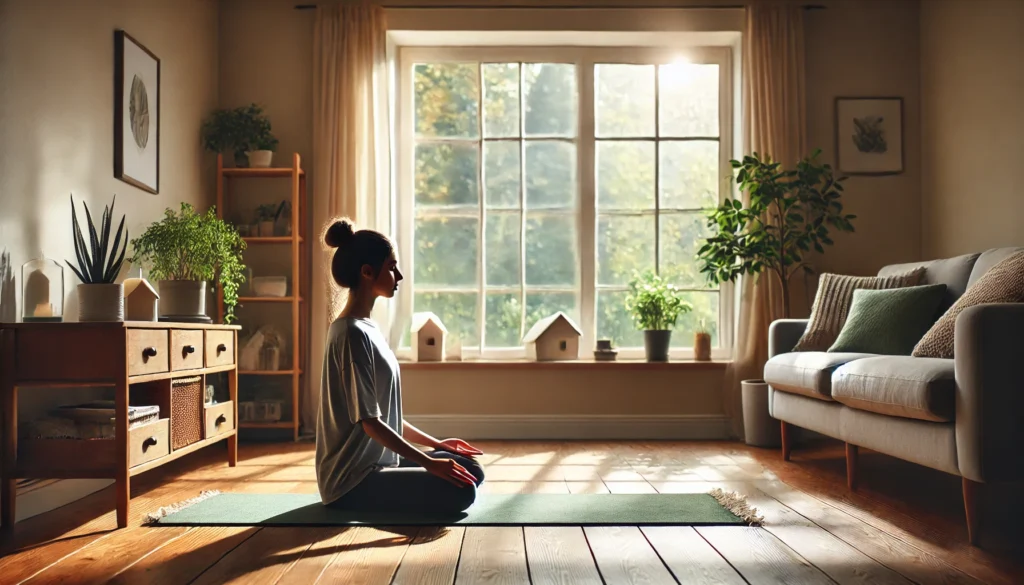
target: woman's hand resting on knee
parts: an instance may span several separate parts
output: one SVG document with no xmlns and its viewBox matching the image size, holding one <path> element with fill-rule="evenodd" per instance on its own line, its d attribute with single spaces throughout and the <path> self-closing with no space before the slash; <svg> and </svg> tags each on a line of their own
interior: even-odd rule
<svg viewBox="0 0 1024 585">
<path fill-rule="evenodd" d="M 449 482 L 459 487 L 467 487 L 475 484 L 475 478 L 465 468 L 455 461 L 450 459 L 439 459 L 431 458 L 422 465 L 428 472 Z"/>
</svg>

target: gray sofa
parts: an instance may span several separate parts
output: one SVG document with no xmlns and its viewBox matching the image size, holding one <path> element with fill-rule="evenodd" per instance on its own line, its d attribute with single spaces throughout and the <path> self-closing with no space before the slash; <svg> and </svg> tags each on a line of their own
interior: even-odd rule
<svg viewBox="0 0 1024 585">
<path fill-rule="evenodd" d="M 978 539 L 976 503 L 979 483 L 1024 480 L 1024 378 L 1021 374 L 1024 361 L 1024 304 L 984 304 L 964 310 L 955 321 L 955 359 L 941 359 L 849 353 L 791 352 L 804 331 L 808 320 L 789 319 L 772 322 L 769 332 L 769 358 L 763 374 L 769 386 L 769 413 L 782 422 L 782 453 L 787 461 L 791 455 L 790 424 L 846 441 L 848 486 L 855 490 L 857 450 L 860 446 L 962 477 L 969 538 L 972 544 Z M 947 284 L 943 311 L 995 264 L 1022 248 L 1002 248 L 948 259 L 883 267 L 879 275 L 890 275 L 923 266 L 925 270 L 921 284 Z"/>
</svg>

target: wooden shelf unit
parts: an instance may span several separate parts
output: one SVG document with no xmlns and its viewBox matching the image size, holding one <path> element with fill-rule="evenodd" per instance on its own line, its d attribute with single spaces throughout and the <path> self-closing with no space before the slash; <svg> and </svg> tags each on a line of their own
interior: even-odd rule
<svg viewBox="0 0 1024 585">
<path fill-rule="evenodd" d="M 274 372 L 256 372 L 261 375 L 291 376 L 291 420 L 272 423 L 239 422 L 239 428 L 257 428 L 292 429 L 293 439 L 298 441 L 300 429 L 299 393 L 303 382 L 303 368 L 308 350 L 308 307 L 303 307 L 304 301 L 302 295 L 309 289 L 311 256 L 306 235 L 309 213 L 306 178 L 306 174 L 301 165 L 301 156 L 294 152 L 291 167 L 265 168 L 229 168 L 224 166 L 223 155 L 217 155 L 217 214 L 222 219 L 230 215 L 229 198 L 225 188 L 225 179 L 290 179 L 291 231 L 290 236 L 248 237 L 242 238 L 249 246 L 246 251 L 251 254 L 253 244 L 289 246 L 291 259 L 290 294 L 285 297 L 239 297 L 239 304 L 254 303 L 291 304 L 292 368 L 286 371 Z M 223 293 L 218 289 L 218 316 L 222 321 L 224 313 Z M 233 204 L 238 205 L 245 195 L 239 194 Z"/>
</svg>

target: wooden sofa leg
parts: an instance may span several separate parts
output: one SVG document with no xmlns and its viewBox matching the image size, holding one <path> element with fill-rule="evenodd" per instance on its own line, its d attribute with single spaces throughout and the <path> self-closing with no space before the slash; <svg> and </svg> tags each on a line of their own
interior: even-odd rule
<svg viewBox="0 0 1024 585">
<path fill-rule="evenodd" d="M 788 423 L 784 421 L 780 421 L 781 443 L 782 454 L 784 461 L 790 461 L 790 427 Z"/>
<path fill-rule="evenodd" d="M 848 487 L 850 491 L 855 491 L 857 487 L 857 473 L 859 449 L 857 445 L 846 443 L 846 466 Z"/>
<path fill-rule="evenodd" d="M 980 496 L 981 484 L 973 481 L 966 478 L 962 478 L 962 488 L 968 532 L 968 540 L 971 545 L 976 545 L 980 535 L 979 526 L 980 516 L 978 508 L 978 501 Z"/>
</svg>

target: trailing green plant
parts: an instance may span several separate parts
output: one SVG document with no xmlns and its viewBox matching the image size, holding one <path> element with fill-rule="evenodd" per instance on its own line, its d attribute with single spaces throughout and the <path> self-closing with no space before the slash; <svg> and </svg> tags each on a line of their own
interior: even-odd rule
<svg viewBox="0 0 1024 585">
<path fill-rule="evenodd" d="M 217 153 L 228 151 L 233 152 L 237 164 L 245 161 L 247 152 L 255 150 L 275 150 L 279 141 L 272 134 L 270 121 L 259 104 L 251 104 L 231 109 L 217 109 L 203 122 L 201 132 L 203 145 L 207 150 Z"/>
<path fill-rule="evenodd" d="M 226 324 L 234 320 L 234 310 L 238 300 L 238 292 L 244 280 L 245 267 L 242 263 L 242 252 L 247 246 L 233 226 L 218 218 L 214 206 L 204 214 L 197 213 L 192 204 L 182 203 L 179 214 L 168 208 L 162 220 L 151 224 L 142 235 L 131 242 L 134 254 L 130 261 L 146 265 L 152 278 L 162 280 L 216 281 L 222 287 Z"/>
<path fill-rule="evenodd" d="M 128 233 L 124 228 L 125 216 L 122 217 L 111 247 L 110 235 L 116 195 L 109 206 L 104 207 L 100 229 L 97 231 L 87 205 L 83 200 L 89 232 L 89 241 L 87 245 L 80 228 L 72 194 L 71 198 L 74 244 L 78 268 L 66 260 L 67 264 L 81 281 L 86 284 L 109 284 L 114 283 L 121 269 L 128 243 Z M 122 232 L 125 236 L 122 242 Z"/>
<path fill-rule="evenodd" d="M 715 232 L 698 251 L 702 271 L 713 284 L 734 280 L 741 275 L 758 275 L 766 271 L 774 275 L 780 283 L 783 301 L 783 319 L 790 316 L 790 280 L 797 271 L 814 272 L 805 262 L 804 255 L 812 250 L 824 254 L 824 246 L 834 244 L 829 229 L 852 232 L 854 215 L 844 213 L 840 199 L 846 177 L 835 177 L 831 165 L 818 163 L 821 150 L 817 148 L 811 155 L 798 162 L 795 169 L 786 170 L 769 156 L 760 157 L 756 152 L 730 164 L 738 171 L 736 181 L 741 190 L 748 193 L 750 201 L 746 206 L 740 199 L 727 199 L 709 214 L 708 225 Z"/>
<path fill-rule="evenodd" d="M 665 330 L 673 328 L 679 316 L 692 310 L 693 306 L 684 300 L 681 292 L 677 287 L 661 277 L 653 271 L 649 270 L 642 273 L 635 273 L 629 284 L 629 291 L 626 298 L 626 307 L 641 330 Z"/>
</svg>

